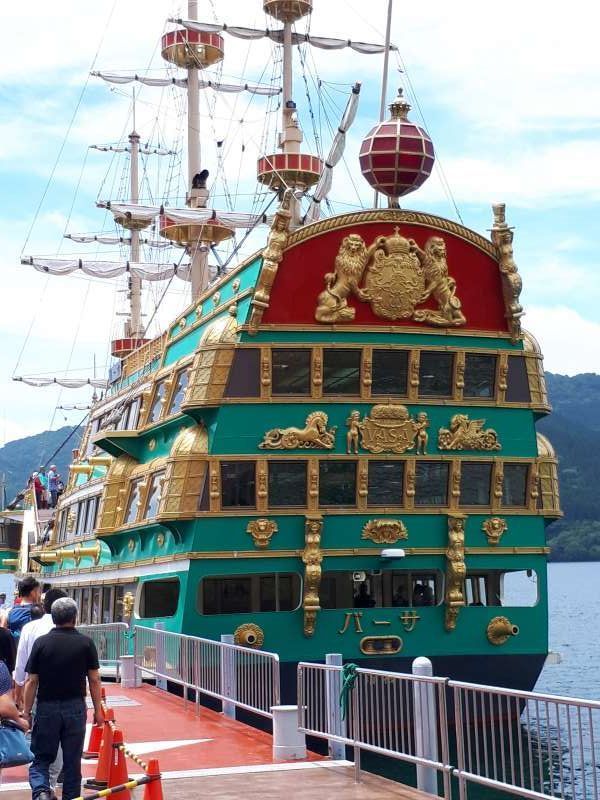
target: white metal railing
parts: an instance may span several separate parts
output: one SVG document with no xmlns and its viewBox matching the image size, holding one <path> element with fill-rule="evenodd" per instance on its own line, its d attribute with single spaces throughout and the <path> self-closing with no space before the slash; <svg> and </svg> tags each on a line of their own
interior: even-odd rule
<svg viewBox="0 0 600 800">
<path fill-rule="evenodd" d="M 352 746 L 354 750 L 356 777 L 360 776 L 360 752 L 364 750 L 398 759 L 416 765 L 417 771 L 427 770 L 429 788 L 437 795 L 437 773 L 442 775 L 443 798 L 451 798 L 448 734 L 446 699 L 446 679 L 356 668 L 353 688 L 346 693 L 346 719 L 342 719 L 342 713 L 338 713 L 343 675 L 342 667 L 302 662 L 298 666 L 298 703 L 299 729 L 308 734 Z"/>
<path fill-rule="evenodd" d="M 199 704 L 199 695 L 204 694 L 222 701 L 224 708 L 235 706 L 272 719 L 272 706 L 280 705 L 280 681 L 279 658 L 277 654 L 236 645 L 140 626 L 135 626 L 135 669 L 139 676 L 151 675 L 159 679 L 170 681 L 183 687 L 185 700 L 190 690 L 195 692 L 196 704 Z"/>
<path fill-rule="evenodd" d="M 466 800 L 468 781 L 514 794 L 522 798 L 574 800 L 600 800 L 600 702 L 449 681 L 454 697 L 458 765 L 453 774 L 458 778 L 460 800 Z"/>
<path fill-rule="evenodd" d="M 117 678 L 119 678 L 120 658 L 128 653 L 130 645 L 126 635 L 129 629 L 126 623 L 113 622 L 105 624 L 83 625 L 77 626 L 78 630 L 92 639 L 98 652 L 98 657 L 101 665 L 114 666 Z"/>
</svg>

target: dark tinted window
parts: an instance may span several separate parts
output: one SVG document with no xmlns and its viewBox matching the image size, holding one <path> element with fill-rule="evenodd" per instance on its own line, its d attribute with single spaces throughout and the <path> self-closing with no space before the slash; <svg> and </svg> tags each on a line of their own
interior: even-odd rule
<svg viewBox="0 0 600 800">
<path fill-rule="evenodd" d="M 421 461 L 416 463 L 415 484 L 415 505 L 430 505 L 443 506 L 447 504 L 449 463 L 425 462 Z"/>
<path fill-rule="evenodd" d="M 319 465 L 319 503 L 323 506 L 354 506 L 356 502 L 356 462 L 350 461 L 321 461 Z"/>
<path fill-rule="evenodd" d="M 421 351 L 420 355 L 419 376 L 419 393 L 421 396 L 440 397 L 450 397 L 452 393 L 453 359 L 453 354 L 444 352 L 435 352 Z"/>
<path fill-rule="evenodd" d="M 235 351 L 225 393 L 225 397 L 260 397 L 260 350 L 256 348 L 235 349 Z"/>
<path fill-rule="evenodd" d="M 307 349 L 272 349 L 272 394 L 310 395 L 311 390 L 311 351 Z"/>
<path fill-rule="evenodd" d="M 492 463 L 463 462 L 461 466 L 460 501 L 460 505 L 489 505 L 490 501 L 491 479 Z"/>
<path fill-rule="evenodd" d="M 503 469 L 504 473 L 502 504 L 504 506 L 526 506 L 526 497 L 528 470 L 528 464 L 505 464 Z"/>
<path fill-rule="evenodd" d="M 372 384 L 371 391 L 373 395 L 406 395 L 407 389 L 408 351 L 374 349 L 372 363 Z"/>
<path fill-rule="evenodd" d="M 260 574 L 204 578 L 200 584 L 199 599 L 202 613 L 207 615 L 227 613 L 244 613 L 266 611 L 288 611 L 296 609 L 300 602 L 300 579 L 296 573 L 275 574 L 261 575 Z"/>
<path fill-rule="evenodd" d="M 189 381 L 189 366 L 177 372 L 175 379 L 175 383 L 168 410 L 167 412 L 167 416 L 175 413 L 179 411 L 182 402 L 184 398 L 186 389 Z"/>
<path fill-rule="evenodd" d="M 360 372 L 361 350 L 336 350 L 325 349 L 323 362 L 323 391 L 327 394 L 360 394 Z"/>
<path fill-rule="evenodd" d="M 255 507 L 256 503 L 255 494 L 256 487 L 255 470 L 255 462 L 251 461 L 241 462 L 221 462 L 221 469 L 222 506 L 226 508 L 231 507 Z"/>
<path fill-rule="evenodd" d="M 161 415 L 166 392 L 166 382 L 163 380 L 156 385 L 151 406 L 147 420 L 148 423 L 156 422 L 160 417 Z"/>
<path fill-rule="evenodd" d="M 524 402 L 528 403 L 531 399 L 525 360 L 525 357 L 519 356 L 509 356 L 508 361 L 507 388 L 505 397 L 507 402 Z"/>
<path fill-rule="evenodd" d="M 139 610 L 141 618 L 164 617 L 173 616 L 177 610 L 180 586 L 179 579 L 175 578 L 170 579 L 156 580 L 145 582 L 142 587 Z"/>
<path fill-rule="evenodd" d="M 307 471 L 307 462 L 283 461 L 271 461 L 269 465 L 269 505 L 273 507 L 290 506 L 306 507 Z"/>
<path fill-rule="evenodd" d="M 466 354 L 463 396 L 466 398 L 493 398 L 495 389 L 496 356 L 490 355 Z"/>
<path fill-rule="evenodd" d="M 403 505 L 403 490 L 404 462 L 398 461 L 374 461 L 370 460 L 368 470 L 368 505 Z"/>
</svg>

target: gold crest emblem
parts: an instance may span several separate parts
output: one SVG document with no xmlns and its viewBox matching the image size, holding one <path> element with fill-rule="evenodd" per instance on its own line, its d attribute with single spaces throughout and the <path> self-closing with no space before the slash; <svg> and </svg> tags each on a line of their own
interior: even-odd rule
<svg viewBox="0 0 600 800">
<path fill-rule="evenodd" d="M 402 405 L 381 404 L 373 406 L 370 413 L 361 422 L 359 411 L 353 411 L 347 421 L 349 429 L 347 436 L 347 452 L 356 451 L 358 434 L 360 437 L 360 443 L 362 448 L 374 453 L 390 452 L 395 453 L 403 453 L 414 448 L 419 435 L 419 450 L 425 454 L 428 420 L 425 412 L 420 412 L 415 419 L 411 417 L 406 407 Z"/>
<path fill-rule="evenodd" d="M 444 240 L 438 236 L 429 237 L 422 250 L 414 240 L 402 237 L 397 226 L 391 236 L 378 236 L 368 248 L 361 235 L 353 234 L 344 237 L 335 260 L 334 271 L 325 275 L 325 289 L 318 297 L 315 317 L 318 322 L 327 323 L 350 321 L 355 318 L 356 310 L 347 303 L 352 295 L 362 302 L 369 302 L 375 315 L 387 320 L 408 319 L 440 327 L 457 327 L 466 323 L 456 291 L 456 281 L 449 275 Z M 437 305 L 437 309 L 416 309 L 431 298 Z"/>
<path fill-rule="evenodd" d="M 402 520 L 378 519 L 368 521 L 363 528 L 362 534 L 361 538 L 373 541 L 378 544 L 393 544 L 400 540 L 408 539 L 408 531 Z"/>
</svg>

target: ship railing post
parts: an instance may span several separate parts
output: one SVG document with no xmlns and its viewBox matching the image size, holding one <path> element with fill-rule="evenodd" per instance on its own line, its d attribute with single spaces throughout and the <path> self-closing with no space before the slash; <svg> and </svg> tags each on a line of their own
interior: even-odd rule
<svg viewBox="0 0 600 800">
<path fill-rule="evenodd" d="M 221 674 L 221 693 L 224 698 L 228 698 L 232 700 L 236 700 L 236 676 L 235 672 L 236 654 L 235 648 L 225 647 L 220 648 L 221 654 L 220 662 Z M 222 702 L 222 707 L 223 715 L 230 718 L 235 719 L 236 708 L 235 704 L 224 699 Z M 221 634 L 221 642 L 227 645 L 234 645 L 234 638 L 232 634 Z"/>
<path fill-rule="evenodd" d="M 342 719 L 340 701 L 342 682 L 341 678 L 342 654 L 338 653 L 326 654 L 326 664 L 341 668 L 333 670 L 326 670 L 325 676 L 327 727 L 328 732 L 337 737 L 345 737 L 346 729 L 345 720 Z M 333 739 L 328 739 L 328 749 L 330 758 L 342 761 L 345 757 L 345 744 Z"/>
<path fill-rule="evenodd" d="M 166 675 L 166 664 L 165 641 L 165 637 L 160 634 L 160 631 L 165 631 L 165 624 L 162 622 L 154 622 L 155 636 L 155 642 L 156 664 L 155 668 L 157 673 L 156 680 L 156 687 L 163 690 L 167 691 L 167 680 L 164 678 L 158 677 L 158 675 Z"/>
<path fill-rule="evenodd" d="M 414 714 L 415 756 L 431 761 L 438 761 L 437 721 L 435 687 L 433 683 L 414 681 L 413 688 Z M 417 764 L 416 769 L 418 790 L 438 797 L 437 772 L 435 768 Z M 433 673 L 432 662 L 426 657 L 417 657 L 412 664 L 412 673 L 416 676 L 432 677 Z"/>
</svg>

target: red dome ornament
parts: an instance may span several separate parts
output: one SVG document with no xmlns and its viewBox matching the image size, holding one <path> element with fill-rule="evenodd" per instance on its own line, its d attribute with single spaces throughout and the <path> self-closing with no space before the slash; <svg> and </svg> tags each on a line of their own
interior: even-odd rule
<svg viewBox="0 0 600 800">
<path fill-rule="evenodd" d="M 362 174 L 374 189 L 392 199 L 405 195 L 421 186 L 430 175 L 435 159 L 433 144 L 426 132 L 420 127 L 408 120 L 407 115 L 411 107 L 403 96 L 400 88 L 397 99 L 389 106 L 392 118 L 378 124 L 367 134 L 361 146 L 359 157 Z"/>
</svg>

